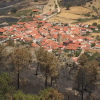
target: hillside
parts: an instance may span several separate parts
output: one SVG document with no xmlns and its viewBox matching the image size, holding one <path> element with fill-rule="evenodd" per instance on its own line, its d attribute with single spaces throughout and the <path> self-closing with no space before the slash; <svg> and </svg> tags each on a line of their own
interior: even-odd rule
<svg viewBox="0 0 100 100">
<path fill-rule="evenodd" d="M 38 2 L 34 2 L 34 0 L 6 0 L 4 1 L 4 0 L 0 1 L 0 12 L 2 10 L 2 13 L 3 11 L 10 11 L 11 10 L 11 7 L 15 7 L 17 10 L 26 9 L 30 7 L 36 6 L 36 5 L 45 5 L 47 3 L 47 0 L 44 1 L 44 0 L 38 0 Z M 12 6 L 10 7 L 10 6 Z M 8 9 L 9 8 L 9 9 Z"/>
<path fill-rule="evenodd" d="M 87 2 L 85 6 L 86 7 L 91 10 L 95 11 L 99 16 L 100 14 L 100 0 L 94 0 L 90 2 Z"/>
<path fill-rule="evenodd" d="M 69 2 L 72 4 L 70 5 L 80 6 L 86 4 L 88 2 L 93 1 L 91 0 L 61 0 L 62 4 L 62 5 L 67 6 L 65 5 Z"/>
</svg>

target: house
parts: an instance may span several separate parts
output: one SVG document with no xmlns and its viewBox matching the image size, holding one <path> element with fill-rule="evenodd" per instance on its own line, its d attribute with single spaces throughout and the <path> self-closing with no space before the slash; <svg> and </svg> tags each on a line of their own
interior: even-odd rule
<svg viewBox="0 0 100 100">
<path fill-rule="evenodd" d="M 92 26 L 88 27 L 92 30 L 94 30 L 98 31 L 98 28 L 94 26 Z"/>
<path fill-rule="evenodd" d="M 100 43 L 99 45 L 95 45 L 94 49 L 95 48 L 96 49 L 100 49 Z"/>
<path fill-rule="evenodd" d="M 35 48 L 38 48 L 40 46 L 35 43 L 32 43 L 31 46 Z"/>
<path fill-rule="evenodd" d="M 2 33 L 6 31 L 2 28 L 0 28 L 0 35 L 4 34 Z"/>
<path fill-rule="evenodd" d="M 41 43 L 41 42 L 43 38 L 41 35 L 35 35 L 31 36 L 33 37 L 33 42 L 36 43 Z"/>
</svg>

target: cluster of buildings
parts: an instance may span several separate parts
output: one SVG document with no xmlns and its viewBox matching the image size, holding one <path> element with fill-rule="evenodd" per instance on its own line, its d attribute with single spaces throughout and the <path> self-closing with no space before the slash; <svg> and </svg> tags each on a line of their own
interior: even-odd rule
<svg viewBox="0 0 100 100">
<path fill-rule="evenodd" d="M 41 20 L 44 18 L 42 16 L 38 15 L 36 15 L 34 19 L 33 17 L 33 21 L 29 22 L 19 22 L 15 25 L 2 27 L 0 29 L 0 38 L 1 42 L 0 43 L 6 43 L 6 40 L 12 39 L 14 42 L 15 44 L 18 41 L 22 41 L 27 42 L 31 41 L 32 42 L 31 46 L 35 48 L 38 48 L 40 46 L 44 47 L 46 49 L 50 52 L 52 52 L 54 50 L 58 50 L 59 48 L 63 50 L 65 49 L 73 51 L 77 51 L 78 49 L 82 49 L 86 50 L 91 49 L 97 50 L 100 49 L 100 41 L 95 41 L 94 38 L 85 35 L 88 33 L 94 32 L 92 31 L 94 30 L 98 30 L 98 28 L 93 26 L 89 26 L 86 24 L 79 23 L 75 24 L 71 24 L 55 23 Z M 92 44 L 95 43 L 95 46 L 93 47 L 91 47 L 91 43 Z"/>
</svg>

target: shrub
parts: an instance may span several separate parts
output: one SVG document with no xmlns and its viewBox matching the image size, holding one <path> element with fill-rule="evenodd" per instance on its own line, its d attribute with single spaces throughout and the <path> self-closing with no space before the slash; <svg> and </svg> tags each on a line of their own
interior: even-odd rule
<svg viewBox="0 0 100 100">
<path fill-rule="evenodd" d="M 88 6 L 91 7 L 91 5 Z"/>
<path fill-rule="evenodd" d="M 69 1 L 66 6 L 67 10 L 69 10 L 71 6 L 71 3 Z"/>
<path fill-rule="evenodd" d="M 86 13 L 85 16 L 89 17 L 90 15 L 90 13 Z"/>
<path fill-rule="evenodd" d="M 92 2 L 89 3 L 92 4 Z"/>
<path fill-rule="evenodd" d="M 97 23 L 95 22 L 91 25 L 96 26 L 97 26 Z"/>
<path fill-rule="evenodd" d="M 96 27 L 98 27 L 99 30 L 100 28 L 100 24 Z"/>
<path fill-rule="evenodd" d="M 91 16 L 95 19 L 99 18 L 97 16 L 93 15 Z"/>
<path fill-rule="evenodd" d="M 11 10 L 12 13 L 16 13 L 17 11 L 17 10 L 14 6 Z"/>
</svg>

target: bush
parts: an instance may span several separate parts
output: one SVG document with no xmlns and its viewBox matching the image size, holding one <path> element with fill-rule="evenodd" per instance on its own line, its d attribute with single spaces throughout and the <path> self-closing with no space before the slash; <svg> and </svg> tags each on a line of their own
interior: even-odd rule
<svg viewBox="0 0 100 100">
<path fill-rule="evenodd" d="M 56 8 L 58 8 L 56 4 L 55 7 Z"/>
<path fill-rule="evenodd" d="M 92 42 L 91 47 L 95 47 L 95 43 L 93 43 Z"/>
<path fill-rule="evenodd" d="M 11 10 L 12 13 L 16 13 L 17 11 L 17 10 L 14 6 Z"/>
<path fill-rule="evenodd" d="M 91 16 L 95 19 L 99 18 L 97 16 L 93 15 Z"/>
<path fill-rule="evenodd" d="M 82 19 L 80 18 L 76 20 L 79 22 L 85 22 L 91 19 L 84 18 L 86 19 Z"/>
<path fill-rule="evenodd" d="M 71 6 L 71 3 L 69 1 L 66 6 L 67 10 L 69 10 Z"/>
<path fill-rule="evenodd" d="M 96 26 L 97 26 L 97 23 L 95 22 L 91 25 Z"/>
<path fill-rule="evenodd" d="M 99 30 L 100 28 L 100 24 L 96 27 L 98 27 Z"/>
<path fill-rule="evenodd" d="M 89 3 L 92 4 L 92 2 Z"/>
<path fill-rule="evenodd" d="M 90 13 L 86 13 L 85 16 L 90 17 Z"/>
<path fill-rule="evenodd" d="M 91 5 L 88 6 L 91 7 Z"/>
</svg>

